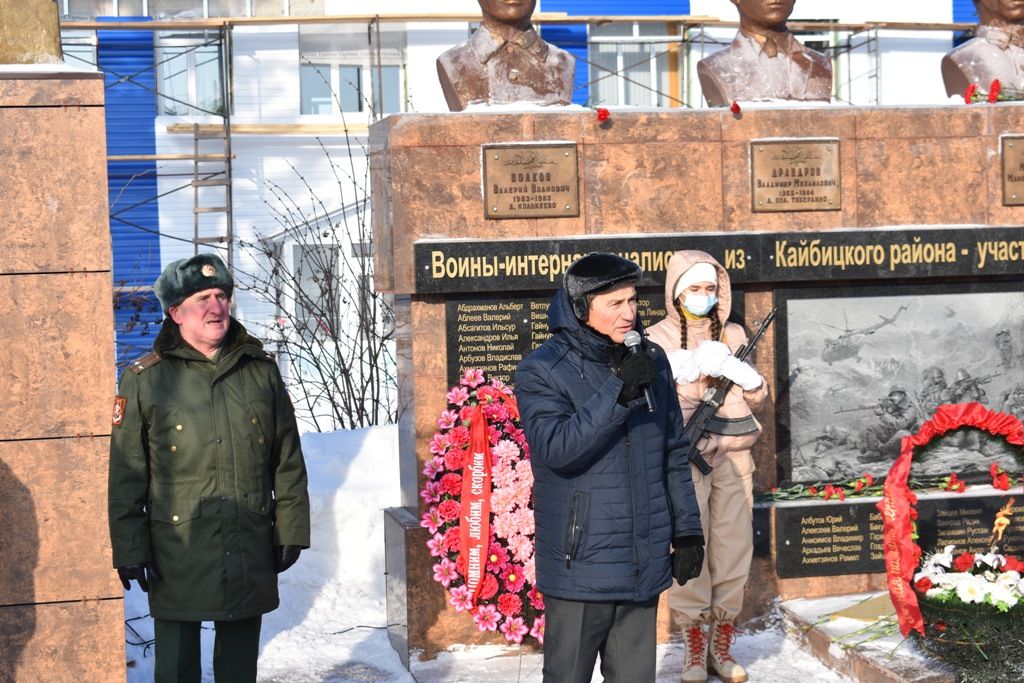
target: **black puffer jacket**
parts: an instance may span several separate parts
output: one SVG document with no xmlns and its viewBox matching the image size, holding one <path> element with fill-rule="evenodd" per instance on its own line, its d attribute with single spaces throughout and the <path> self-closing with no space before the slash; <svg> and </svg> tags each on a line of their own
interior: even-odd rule
<svg viewBox="0 0 1024 683">
<path fill-rule="evenodd" d="M 581 324 L 574 315 L 567 295 L 560 288 L 549 309 L 549 326 L 554 335 L 520 363 L 514 377 L 515 392 L 531 452 L 536 526 L 537 586 L 542 593 L 563 599 L 585 601 L 617 600 L 642 601 L 656 596 L 671 584 L 670 546 L 673 536 L 700 536 L 701 525 L 688 462 L 681 414 L 666 356 L 655 344 L 660 380 L 655 387 L 656 412 L 637 407 L 630 410 L 616 403 L 622 384 L 610 367 L 623 348 Z"/>
</svg>

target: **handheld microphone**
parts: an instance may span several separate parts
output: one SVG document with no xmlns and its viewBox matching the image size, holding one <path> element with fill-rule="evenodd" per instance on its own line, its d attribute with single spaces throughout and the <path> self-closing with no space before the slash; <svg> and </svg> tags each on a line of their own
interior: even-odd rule
<svg viewBox="0 0 1024 683">
<path fill-rule="evenodd" d="M 641 335 L 636 330 L 631 330 L 624 335 L 624 343 L 632 354 L 638 354 L 643 353 L 641 346 Z M 656 404 L 653 390 L 649 384 L 642 387 L 647 407 L 649 413 L 655 412 Z"/>
</svg>

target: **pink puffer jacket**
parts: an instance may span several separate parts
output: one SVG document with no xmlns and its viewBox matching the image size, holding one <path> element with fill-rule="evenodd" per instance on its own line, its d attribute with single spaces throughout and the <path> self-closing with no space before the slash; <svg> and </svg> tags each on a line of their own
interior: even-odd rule
<svg viewBox="0 0 1024 683">
<path fill-rule="evenodd" d="M 731 311 L 732 291 L 728 273 L 714 258 L 705 252 L 690 250 L 677 252 L 669 259 L 665 284 L 666 318 L 647 329 L 649 337 L 669 354 L 681 347 L 681 320 L 678 312 L 672 304 L 672 295 L 679 278 L 697 262 L 707 262 L 714 266 L 718 275 L 718 318 L 723 323 L 721 341 L 727 344 L 734 353 L 748 340 L 742 326 L 726 321 Z M 767 384 L 763 382 L 759 387 L 751 391 L 743 391 L 741 387 L 734 385 L 716 414 L 718 418 L 733 419 L 750 417 L 755 428 L 748 433 L 733 435 L 710 434 L 700 446 L 701 453 L 710 463 L 715 456 L 729 457 L 747 454 L 761 432 L 761 425 L 753 418 L 751 410 L 760 407 L 768 395 Z M 702 374 L 695 382 L 676 385 L 684 420 L 689 420 L 709 384 L 709 378 Z M 711 319 L 686 320 L 687 349 L 694 350 L 711 336 Z"/>
</svg>

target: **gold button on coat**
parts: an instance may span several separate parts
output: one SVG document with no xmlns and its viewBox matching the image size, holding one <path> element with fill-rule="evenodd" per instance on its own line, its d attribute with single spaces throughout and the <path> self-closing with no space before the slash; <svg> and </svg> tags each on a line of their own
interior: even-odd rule
<svg viewBox="0 0 1024 683">
<path fill-rule="evenodd" d="M 177 431 L 181 431 L 183 430 L 183 426 L 180 424 L 179 424 L 175 427 Z"/>
<path fill-rule="evenodd" d="M 179 516 L 177 515 L 173 515 L 171 520 L 176 522 L 179 521 Z"/>
<path fill-rule="evenodd" d="M 171 445 L 170 449 L 172 453 L 173 452 L 176 452 L 177 448 L 176 445 Z"/>
</svg>

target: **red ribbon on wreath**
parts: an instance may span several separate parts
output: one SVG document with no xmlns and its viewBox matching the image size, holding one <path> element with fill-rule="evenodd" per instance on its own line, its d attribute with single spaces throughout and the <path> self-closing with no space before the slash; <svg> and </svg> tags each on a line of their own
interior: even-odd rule
<svg viewBox="0 0 1024 683">
<path fill-rule="evenodd" d="M 938 406 L 933 416 L 921 426 L 917 432 L 902 439 L 900 454 L 889 470 L 884 487 L 883 499 L 876 505 L 883 517 L 885 563 L 888 587 L 902 633 L 905 637 L 914 629 L 924 635 L 924 624 L 917 598 L 910 584 L 919 562 L 921 550 L 912 539 L 911 507 L 916 503 L 916 497 L 907 486 L 914 449 L 925 445 L 935 438 L 962 427 L 974 427 L 1004 438 L 1011 445 L 1024 446 L 1024 425 L 1014 416 L 993 411 L 977 402 L 973 403 Z"/>
<path fill-rule="evenodd" d="M 467 511 L 460 519 L 459 532 L 460 541 L 459 564 L 474 606 L 477 600 L 487 561 L 487 553 L 490 536 L 491 456 L 486 419 L 481 408 L 476 406 L 470 419 L 470 457 L 463 467 L 461 500 L 462 510 Z"/>
</svg>

